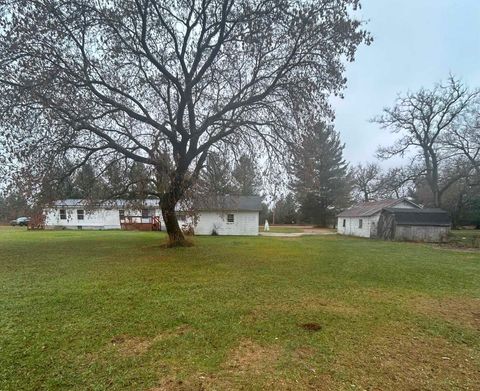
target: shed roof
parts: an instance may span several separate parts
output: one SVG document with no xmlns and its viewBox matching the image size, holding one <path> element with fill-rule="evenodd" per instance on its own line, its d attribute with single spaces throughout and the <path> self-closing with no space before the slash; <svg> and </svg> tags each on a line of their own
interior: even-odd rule
<svg viewBox="0 0 480 391">
<path fill-rule="evenodd" d="M 261 211 L 262 207 L 262 197 L 258 196 L 243 196 L 227 195 L 223 196 L 213 195 L 214 196 L 204 197 L 200 199 L 196 199 L 193 203 L 193 209 L 199 211 L 210 211 L 208 210 L 217 211 L 221 210 L 228 211 Z"/>
<path fill-rule="evenodd" d="M 403 202 L 407 202 L 416 208 L 420 208 L 419 206 L 405 198 L 401 198 L 399 199 L 388 199 L 379 201 L 365 202 L 351 207 L 338 214 L 338 217 L 368 217 L 380 212 L 383 208 L 390 208 Z"/>
<path fill-rule="evenodd" d="M 445 210 L 434 208 L 415 209 L 407 208 L 385 208 L 386 213 L 393 214 L 397 225 L 433 226 L 451 226 L 451 220 L 449 215 Z"/>
</svg>

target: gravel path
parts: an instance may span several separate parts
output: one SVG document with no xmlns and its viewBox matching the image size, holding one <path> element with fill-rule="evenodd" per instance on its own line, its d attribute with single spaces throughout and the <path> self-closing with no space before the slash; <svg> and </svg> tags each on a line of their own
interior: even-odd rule
<svg viewBox="0 0 480 391">
<path fill-rule="evenodd" d="M 290 233 L 268 232 L 259 231 L 259 236 L 278 237 L 292 237 L 311 236 L 315 236 L 332 235 L 336 234 L 336 232 L 332 230 L 326 229 L 317 229 L 311 228 L 313 229 L 306 229 L 302 232 Z"/>
</svg>

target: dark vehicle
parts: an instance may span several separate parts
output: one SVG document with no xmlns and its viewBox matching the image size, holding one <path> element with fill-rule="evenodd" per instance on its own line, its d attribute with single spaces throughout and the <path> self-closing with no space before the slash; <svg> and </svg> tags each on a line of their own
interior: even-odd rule
<svg viewBox="0 0 480 391">
<path fill-rule="evenodd" d="M 20 217 L 16 219 L 11 221 L 10 224 L 10 225 L 15 226 L 28 226 L 29 221 L 30 223 L 30 218 L 28 217 Z"/>
</svg>

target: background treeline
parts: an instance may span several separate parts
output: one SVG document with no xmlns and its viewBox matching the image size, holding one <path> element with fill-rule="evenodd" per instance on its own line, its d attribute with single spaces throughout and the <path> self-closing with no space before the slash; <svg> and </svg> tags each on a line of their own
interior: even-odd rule
<svg viewBox="0 0 480 391">
<path fill-rule="evenodd" d="M 407 197 L 426 207 L 443 208 L 449 212 L 454 226 L 470 225 L 480 229 L 480 93 L 478 89 L 472 89 L 451 75 L 446 82 L 437 84 L 430 89 L 425 88 L 399 96 L 392 107 L 384 109 L 383 114 L 371 120 L 396 136 L 393 144 L 378 148 L 376 160 L 348 168 L 342 157 L 343 148 L 335 131 L 327 126 L 318 124 L 311 128 L 298 149 L 297 159 L 292 165 L 289 193 L 277 198 L 268 217 L 276 223 L 309 223 L 323 226 L 335 224 L 334 216 L 340 210 L 354 203 L 391 198 Z M 401 157 L 406 164 L 388 169 L 382 168 L 381 162 L 397 156 Z"/>
<path fill-rule="evenodd" d="M 236 156 L 219 149 L 210 153 L 194 187 L 190 189 L 190 196 L 207 197 L 212 194 L 263 195 L 265 200 L 261 214 L 261 224 L 267 218 L 270 223 L 283 224 L 301 223 L 322 226 L 333 226 L 338 212 L 355 203 L 390 198 L 407 197 L 426 207 L 441 207 L 450 212 L 454 225 L 473 225 L 480 228 L 480 108 L 479 91 L 470 89 L 454 77 L 450 77 L 446 82 L 398 97 L 393 106 L 384 110 L 383 114 L 372 120 L 396 136 L 394 144 L 378 148 L 376 161 L 350 166 L 343 157 L 344 145 L 333 126 L 317 119 L 297 119 L 301 132 L 298 141 L 290 147 L 284 167 L 276 171 L 263 169 L 269 164 L 268 156 L 258 158 L 252 150 Z M 51 180 L 45 179 L 39 185 L 44 203 L 54 199 L 74 198 L 97 199 L 121 198 L 132 199 L 158 196 L 158 188 L 151 179 L 153 175 L 148 167 L 140 163 L 129 164 L 126 160 L 118 160 L 99 173 L 95 166 L 86 164 L 77 170 L 67 164 L 52 168 Z M 0 221 L 6 221 L 32 212 L 29 198 L 21 190 L 21 186 L 15 186 L 0 198 Z M 400 155 L 407 164 L 383 170 L 381 162 Z"/>
</svg>

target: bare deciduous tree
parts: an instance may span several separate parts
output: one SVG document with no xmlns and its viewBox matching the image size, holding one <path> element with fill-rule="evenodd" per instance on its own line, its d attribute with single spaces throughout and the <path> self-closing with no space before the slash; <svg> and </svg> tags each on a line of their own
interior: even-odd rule
<svg viewBox="0 0 480 391">
<path fill-rule="evenodd" d="M 447 178 L 441 178 L 441 163 L 450 157 L 442 148 L 441 139 L 458 117 L 467 110 L 478 95 L 478 91 L 471 91 L 458 80 L 451 76 L 446 84 L 438 84 L 431 90 L 421 89 L 414 93 L 408 93 L 404 96 L 399 96 L 393 107 L 384 109 L 384 114 L 373 120 L 384 127 L 401 136 L 393 146 L 380 148 L 379 153 L 380 158 L 387 158 L 397 155 L 403 156 L 406 152 L 415 152 L 414 160 L 422 159 L 424 169 L 424 175 L 433 195 L 433 206 L 440 207 L 442 194 L 457 180 L 463 176 L 455 176 Z"/>
<path fill-rule="evenodd" d="M 91 159 L 96 167 L 124 158 L 152 167 L 156 187 L 171 245 L 185 244 L 175 213 L 175 206 L 197 179 L 211 146 L 223 144 L 223 148 L 236 148 L 247 142 L 262 145 L 272 151 L 282 151 L 294 139 L 295 131 L 286 113 L 303 108 L 304 102 L 316 102 L 318 107 L 327 108 L 326 97 L 332 93 L 339 93 L 344 85 L 342 58 L 352 59 L 358 45 L 371 39 L 351 13 L 359 4 L 359 0 L 266 0 L 262 1 L 250 0 L 116 0 L 108 1 L 8 0 L 1 5 L 0 53 L 1 117 L 7 140 L 7 150 L 15 155 L 32 176 L 39 176 L 60 157 L 67 156 L 77 169 Z"/>
<path fill-rule="evenodd" d="M 360 164 L 353 168 L 351 172 L 352 182 L 354 194 L 354 198 L 366 202 L 377 200 L 384 198 L 394 198 L 407 197 L 415 180 L 419 174 L 420 170 L 416 167 L 394 167 L 384 171 L 377 163 L 368 163 L 365 165 Z"/>
<path fill-rule="evenodd" d="M 480 175 L 480 104 L 475 104 L 468 110 L 466 110 L 453 121 L 447 132 L 443 134 L 440 140 L 444 147 L 450 155 L 462 157 L 466 159 L 472 170 L 476 172 L 477 175 Z"/>
<path fill-rule="evenodd" d="M 358 194 L 357 198 L 361 198 L 364 202 L 368 202 L 374 200 L 378 197 L 382 185 L 381 176 L 381 169 L 379 165 L 375 163 L 368 163 L 365 165 L 359 164 L 351 170 L 352 182 L 354 192 Z"/>
</svg>

